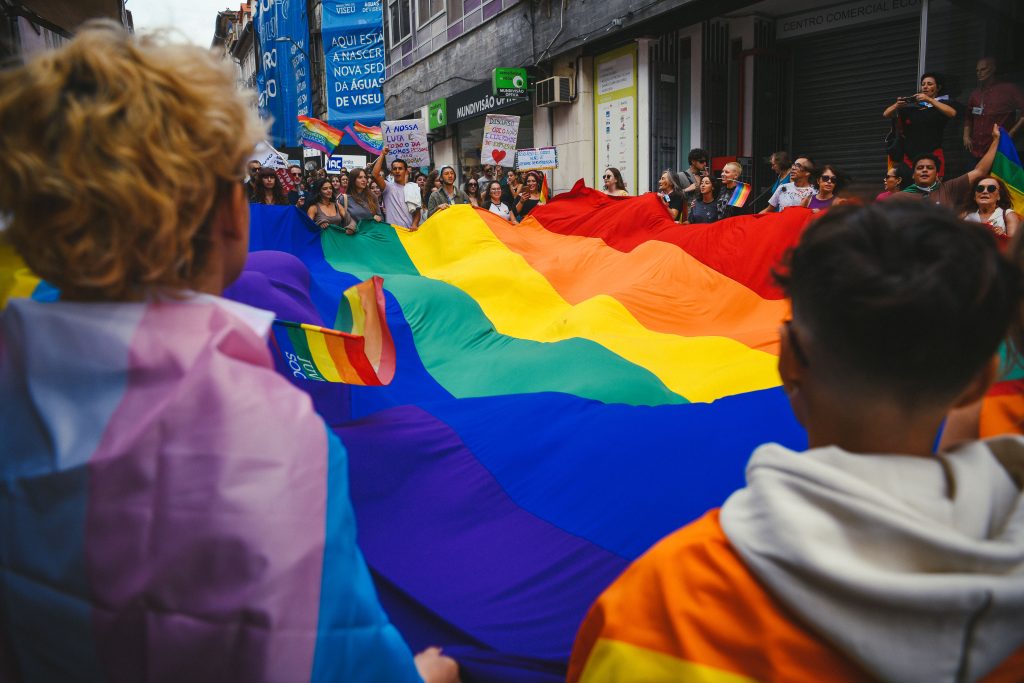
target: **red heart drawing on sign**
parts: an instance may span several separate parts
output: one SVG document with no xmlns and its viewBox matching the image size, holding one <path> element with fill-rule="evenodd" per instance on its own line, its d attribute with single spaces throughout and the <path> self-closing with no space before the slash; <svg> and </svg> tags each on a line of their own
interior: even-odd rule
<svg viewBox="0 0 1024 683">
<path fill-rule="evenodd" d="M 496 163 L 500 163 L 506 156 L 506 151 L 502 150 L 492 150 L 491 154 Z"/>
</svg>

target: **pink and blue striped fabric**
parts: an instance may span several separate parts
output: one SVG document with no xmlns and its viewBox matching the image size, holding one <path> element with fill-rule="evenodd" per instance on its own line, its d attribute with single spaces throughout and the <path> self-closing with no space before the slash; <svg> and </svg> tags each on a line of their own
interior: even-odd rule
<svg viewBox="0 0 1024 683">
<path fill-rule="evenodd" d="M 274 370 L 260 317 L 232 303 L 86 304 L 11 299 L 0 321 L 0 537 L 0 676 L 27 681 L 418 681 L 409 648 L 381 610 L 365 561 L 355 543 L 355 520 L 349 498 L 347 453 L 308 400 Z"/>
</svg>

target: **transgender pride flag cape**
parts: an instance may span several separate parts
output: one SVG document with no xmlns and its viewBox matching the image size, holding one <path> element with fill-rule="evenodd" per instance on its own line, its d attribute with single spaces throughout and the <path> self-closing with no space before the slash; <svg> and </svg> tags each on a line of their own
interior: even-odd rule
<svg viewBox="0 0 1024 683">
<path fill-rule="evenodd" d="M 270 314 L 208 296 L 191 302 L 148 304 L 92 304 L 11 299 L 0 320 L 0 678 L 5 681 L 419 681 L 409 649 L 381 609 L 363 557 L 356 545 L 346 451 L 313 409 L 311 401 L 274 370 L 267 342 Z"/>
</svg>

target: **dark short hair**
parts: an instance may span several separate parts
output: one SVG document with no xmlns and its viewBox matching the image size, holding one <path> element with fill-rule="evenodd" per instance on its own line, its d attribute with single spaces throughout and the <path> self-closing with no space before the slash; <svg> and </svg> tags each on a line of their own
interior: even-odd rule
<svg viewBox="0 0 1024 683">
<path fill-rule="evenodd" d="M 790 168 L 793 162 L 788 152 L 784 150 L 773 152 L 771 156 L 775 158 L 777 164 L 785 168 Z"/>
<path fill-rule="evenodd" d="M 789 251 L 775 279 L 791 299 L 794 321 L 808 332 L 811 365 L 819 364 L 824 377 L 862 396 L 885 394 L 908 406 L 932 405 L 954 399 L 997 351 L 1016 312 L 1019 299 L 1020 269 L 1001 256 L 988 229 L 980 224 L 963 222 L 946 209 L 923 202 L 892 202 L 860 207 L 836 206 L 808 227 L 797 246 Z"/>
<path fill-rule="evenodd" d="M 813 176 L 816 183 L 824 173 L 826 169 L 830 169 L 836 178 L 833 191 L 837 196 L 851 181 L 850 176 L 841 169 L 830 163 L 824 163 L 819 169 L 815 171 Z"/>
<path fill-rule="evenodd" d="M 395 163 L 401 163 L 407 171 L 409 167 L 407 163 L 404 159 L 398 158 L 394 158 L 391 163 L 391 167 L 393 167 Z"/>
<path fill-rule="evenodd" d="M 937 169 L 941 170 L 942 164 L 939 158 L 935 154 L 928 152 L 919 155 L 913 159 L 913 168 L 916 168 L 917 164 L 922 160 L 928 159 L 933 161 Z"/>
<path fill-rule="evenodd" d="M 905 163 L 901 162 L 894 165 L 892 169 L 900 181 L 900 188 L 905 189 L 912 184 L 913 172 Z"/>
<path fill-rule="evenodd" d="M 696 160 L 701 160 L 708 163 L 710 157 L 708 153 L 705 149 L 701 148 L 695 148 L 690 150 L 687 161 L 691 163 Z"/>
<path fill-rule="evenodd" d="M 936 83 L 937 87 L 940 91 L 943 89 L 944 83 L 944 79 L 941 75 L 936 72 L 926 72 L 922 74 L 919 82 L 923 82 L 924 79 L 929 77 L 934 79 Z"/>
</svg>

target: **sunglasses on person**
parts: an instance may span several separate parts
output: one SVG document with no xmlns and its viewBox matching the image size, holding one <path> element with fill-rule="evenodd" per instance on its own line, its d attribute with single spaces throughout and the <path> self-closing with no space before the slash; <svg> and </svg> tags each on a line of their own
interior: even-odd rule
<svg viewBox="0 0 1024 683">
<path fill-rule="evenodd" d="M 827 175 L 820 176 L 820 181 L 823 182 L 830 183 L 834 184 L 837 180 L 837 176 Z"/>
<path fill-rule="evenodd" d="M 606 180 L 612 179 L 614 177 L 610 174 L 608 174 L 603 176 L 603 179 Z"/>
<path fill-rule="evenodd" d="M 976 193 L 994 193 L 998 191 L 998 186 L 994 184 L 977 184 L 974 189 Z"/>
<path fill-rule="evenodd" d="M 478 184 L 476 183 L 468 183 L 467 186 L 470 187 L 474 187 L 472 188 L 478 187 Z"/>
</svg>

